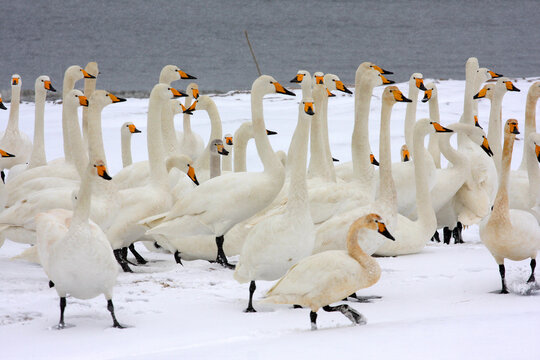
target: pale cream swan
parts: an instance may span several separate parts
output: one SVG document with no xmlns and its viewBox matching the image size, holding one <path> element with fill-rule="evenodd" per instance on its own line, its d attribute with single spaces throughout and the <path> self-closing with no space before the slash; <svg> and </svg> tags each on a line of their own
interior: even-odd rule
<svg viewBox="0 0 540 360">
<path fill-rule="evenodd" d="M 91 178 L 98 176 L 106 180 L 110 180 L 102 161 L 88 164 L 87 173 L 83 178 L 79 190 L 74 197 L 76 204 L 73 211 L 62 209 L 56 209 L 41 213 L 36 216 L 37 247 L 40 261 L 49 280 L 50 286 L 54 286 L 60 298 L 60 320 L 57 328 L 61 329 L 65 327 L 64 318 L 64 313 L 67 295 L 80 299 L 91 299 L 103 293 L 107 302 L 107 308 L 111 314 L 114 328 L 122 328 L 115 316 L 112 298 L 118 272 L 118 268 L 109 243 L 102 229 L 89 218 L 91 204 L 92 182 Z"/>
<path fill-rule="evenodd" d="M 309 256 L 312 252 L 315 239 L 314 225 L 310 214 L 306 178 L 307 149 L 308 145 L 311 119 L 314 114 L 313 99 L 309 98 L 303 98 L 299 105 L 298 123 L 292 138 L 288 153 L 288 157 L 290 183 L 288 191 L 288 199 L 285 211 L 281 214 L 269 217 L 257 223 L 248 234 L 241 251 L 240 258 L 233 276 L 240 283 L 250 282 L 249 293 L 249 301 L 245 312 L 255 312 L 252 303 L 253 295 L 256 288 L 255 280 L 277 280 L 286 273 L 289 268 L 305 257 Z"/>
<path fill-rule="evenodd" d="M 145 220 L 146 225 L 152 228 L 147 234 L 159 234 L 166 237 L 174 237 L 180 234 L 186 236 L 202 234 L 215 235 L 218 249 L 217 262 L 229 267 L 223 248 L 224 236 L 231 227 L 253 215 L 269 205 L 279 192 L 283 184 L 285 176 L 285 170 L 274 153 L 267 137 L 263 114 L 263 107 L 262 100 L 264 95 L 274 93 L 281 93 L 295 96 L 287 90 L 271 76 L 264 75 L 253 81 L 251 97 L 253 128 L 257 151 L 265 169 L 262 173 L 231 173 L 215 178 L 203 183 L 191 192 L 182 200 L 177 202 L 171 211 L 163 216 Z M 257 193 L 257 198 L 252 197 L 253 193 Z"/>
<path fill-rule="evenodd" d="M 339 311 L 355 324 L 366 324 L 366 318 L 355 310 L 347 305 L 330 306 L 329 304 L 339 301 L 358 290 L 369 287 L 377 283 L 381 275 L 381 269 L 377 261 L 365 253 L 357 242 L 358 234 L 361 229 L 368 229 L 379 233 L 392 240 L 393 238 L 386 228 L 380 216 L 373 214 L 369 214 L 355 221 L 349 228 L 347 238 L 347 250 L 331 250 L 310 256 L 302 260 L 294 266 L 267 292 L 266 298 L 260 302 L 282 304 L 297 304 L 310 309 L 311 330 L 316 330 L 317 311 L 322 307 L 325 311 Z"/>
<path fill-rule="evenodd" d="M 516 209 L 509 209 L 508 201 L 509 201 L 508 185 L 513 145 L 517 133 L 519 135 L 517 119 L 508 119 L 504 131 L 504 142 L 499 187 L 491 215 L 480 223 L 480 238 L 491 253 L 499 267 L 502 284 L 501 293 L 508 293 L 505 280 L 505 272 L 504 259 L 519 261 L 530 258 L 531 274 L 527 283 L 535 283 L 534 271 L 536 266 L 536 256 L 540 246 L 540 225 L 534 216 L 528 212 Z"/>
</svg>

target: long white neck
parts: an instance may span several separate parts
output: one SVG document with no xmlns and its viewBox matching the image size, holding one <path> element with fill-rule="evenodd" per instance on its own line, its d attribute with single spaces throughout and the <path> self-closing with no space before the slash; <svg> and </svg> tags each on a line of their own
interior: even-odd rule
<svg viewBox="0 0 540 360">
<path fill-rule="evenodd" d="M 191 120 L 191 115 L 184 113 L 183 116 L 183 129 L 184 135 L 190 135 L 192 132 L 190 118 Z M 188 94 L 190 96 L 186 97 L 184 107 L 188 108 L 191 106 L 193 98 L 192 94 Z"/>
<path fill-rule="evenodd" d="M 436 168 L 441 168 L 440 150 L 439 141 L 440 138 L 435 134 L 431 133 L 429 137 L 428 147 L 428 151 L 432 157 Z M 439 106 L 438 101 L 438 96 L 433 96 L 429 101 L 429 111 L 430 117 L 433 121 L 440 122 Z"/>
<path fill-rule="evenodd" d="M 233 147 L 234 159 L 234 172 L 247 172 L 246 163 L 246 151 L 248 142 L 252 137 L 253 130 L 251 124 L 243 124 L 234 134 L 234 143 Z"/>
<path fill-rule="evenodd" d="M 419 89 L 416 85 L 415 81 L 409 81 L 409 85 L 408 98 L 413 101 L 407 104 L 404 126 L 405 141 L 408 148 L 414 150 L 411 152 L 411 156 L 414 160 L 415 152 L 413 142 L 413 134 L 416 121 L 417 106 Z"/>
<path fill-rule="evenodd" d="M 20 96 L 21 86 L 12 86 L 11 100 L 8 124 L 6 128 L 5 133 L 6 134 L 10 132 L 19 132 L 19 114 L 20 100 Z"/>
<path fill-rule="evenodd" d="M 540 200 L 540 167 L 539 167 L 534 146 L 534 141 L 533 137 L 537 134 L 532 134 L 526 138 L 524 148 L 524 157 L 526 157 L 527 167 L 527 171 L 529 183 L 529 195 L 530 207 L 535 206 Z"/>
<path fill-rule="evenodd" d="M 513 147 L 515 136 L 505 133 L 503 151 L 501 159 L 499 178 L 499 185 L 492 212 L 490 219 L 490 221 L 509 221 L 509 209 L 508 188 L 509 176 L 510 172 Z"/>
<path fill-rule="evenodd" d="M 352 135 L 351 146 L 353 170 L 354 179 L 359 180 L 370 189 L 373 182 L 374 170 L 370 158 L 371 150 L 369 140 L 369 116 L 371 99 L 374 86 L 370 82 L 365 76 L 355 86 L 355 114 L 354 127 Z"/>
<path fill-rule="evenodd" d="M 425 155 L 424 140 L 426 133 L 422 128 L 417 126 L 414 130 L 413 139 L 413 144 L 415 152 L 418 156 L 413 157 L 416 188 L 416 203 L 418 216 L 417 221 L 425 227 L 430 227 L 434 224 L 436 225 L 436 216 L 431 203 L 431 198 L 429 190 L 428 178 Z"/>
<path fill-rule="evenodd" d="M 391 145 L 391 139 L 390 126 L 391 114 L 393 102 L 383 101 L 381 111 L 379 150 L 380 161 L 379 170 L 379 179 L 380 187 L 378 203 L 379 203 L 388 210 L 389 208 L 393 219 L 397 215 L 398 208 L 397 205 L 397 194 L 392 174 Z"/>
<path fill-rule="evenodd" d="M 322 140 L 321 144 L 324 148 L 324 154 L 325 168 L 332 182 L 336 182 L 336 176 L 330 146 L 329 136 L 328 121 L 328 104 L 329 98 L 326 93 L 323 99 L 322 104 L 323 105 L 322 110 Z"/>
<path fill-rule="evenodd" d="M 210 155 L 210 179 L 221 175 L 221 156 L 218 152 L 211 151 L 209 157 Z"/>
<path fill-rule="evenodd" d="M 530 134 L 536 132 L 536 105 L 539 97 L 531 92 L 532 86 L 527 95 L 525 113 L 525 123 L 524 138 L 527 139 Z M 523 153 L 522 161 L 520 165 L 519 170 L 527 170 L 528 168 L 527 163 L 529 158 Z M 533 84 L 534 87 L 537 84 Z"/>
<path fill-rule="evenodd" d="M 79 125 L 78 110 L 76 106 L 69 106 L 64 103 L 62 109 L 63 119 L 66 119 L 67 132 L 66 132 L 70 140 L 68 143 L 68 153 L 70 156 L 70 162 L 76 167 L 81 179 L 84 175 L 85 167 L 88 162 L 88 154 L 83 142 Z M 67 157 L 65 161 L 69 161 Z"/>
<path fill-rule="evenodd" d="M 333 163 L 331 170 L 325 157 L 327 156 L 324 146 L 324 137 L 325 133 L 324 129 L 325 125 L 324 116 L 324 102 L 327 97 L 326 87 L 321 84 L 316 84 L 312 92 L 316 111 L 311 122 L 310 160 L 308 170 L 310 178 L 319 177 L 327 181 L 336 181 Z"/>
<path fill-rule="evenodd" d="M 155 87 L 150 97 L 147 121 L 147 142 L 151 184 L 161 187 L 166 188 L 168 187 L 168 177 L 165 164 L 165 155 L 162 142 L 161 113 L 165 105 L 169 106 L 169 100 L 162 100 L 155 91 Z"/>
<path fill-rule="evenodd" d="M 84 78 L 84 94 L 89 100 L 96 89 L 97 75 L 96 73 L 96 78 Z M 88 147 L 88 115 L 89 107 L 83 107 L 82 114 L 82 128 L 83 140 L 86 147 Z"/>
<path fill-rule="evenodd" d="M 101 114 L 104 107 L 91 99 L 89 101 L 87 122 L 88 130 L 88 148 L 89 160 L 91 163 L 95 163 L 99 160 L 103 161 L 107 167 L 107 165 L 102 134 L 101 118 Z"/>
<path fill-rule="evenodd" d="M 470 124 L 474 125 L 473 110 L 473 97 L 478 90 L 478 86 L 475 85 L 476 81 L 476 76 L 478 68 L 478 62 L 476 58 L 469 58 L 466 64 L 466 76 L 464 96 L 464 107 L 462 116 L 460 119 L 460 123 Z M 458 136 L 458 138 L 465 138 L 464 134 L 463 136 Z"/>
<path fill-rule="evenodd" d="M 206 147 L 203 152 L 195 162 L 195 168 L 199 171 L 209 169 L 210 163 L 209 165 L 210 151 L 211 141 L 214 139 L 222 139 L 222 125 L 219 113 L 216 105 L 214 101 L 210 99 L 206 108 L 211 124 L 211 131 L 209 141 Z"/>
<path fill-rule="evenodd" d="M 501 167 L 501 162 L 502 146 L 501 141 L 502 124 L 501 113 L 503 96 L 505 95 L 506 91 L 500 91 L 496 86 L 491 103 L 487 138 L 494 155 L 493 154 L 493 159 L 495 163 L 498 173 L 500 173 Z"/>
<path fill-rule="evenodd" d="M 90 212 L 91 203 L 92 187 L 92 170 L 96 171 L 93 165 L 88 165 L 85 168 L 84 174 L 81 179 L 80 187 L 79 191 L 77 195 L 77 201 L 74 210 L 70 228 L 81 224 L 88 223 Z"/>
<path fill-rule="evenodd" d="M 131 132 L 127 131 L 121 131 L 121 145 L 122 159 L 122 163 L 123 167 L 131 166 L 132 162 L 131 141 L 131 136 L 132 136 Z"/>
<path fill-rule="evenodd" d="M 233 146 L 228 145 L 224 143 L 225 148 L 229 153 L 221 159 L 222 164 L 221 166 L 223 171 L 226 171 L 231 172 L 232 170 L 233 150 Z"/>
<path fill-rule="evenodd" d="M 295 213 L 300 210 L 309 211 L 308 193 L 306 179 L 307 147 L 309 139 L 310 125 L 310 116 L 305 113 L 302 102 L 301 101 L 299 108 L 298 122 L 292 138 L 287 157 L 288 161 L 287 166 L 290 170 L 290 182 L 287 206 L 287 211 L 291 213 Z"/>
<path fill-rule="evenodd" d="M 163 146 L 166 156 L 171 156 L 179 153 L 179 144 L 174 125 L 174 114 L 171 106 L 171 102 L 167 101 L 164 106 L 161 113 L 161 129 L 163 140 Z"/>
<path fill-rule="evenodd" d="M 40 83 L 35 89 L 35 115 L 34 134 L 32 150 L 29 161 L 28 168 L 31 168 L 46 165 L 46 158 L 44 140 L 44 111 L 46 95 L 46 91 Z"/>
<path fill-rule="evenodd" d="M 63 81 L 63 85 L 62 94 L 63 98 L 62 115 L 63 146 L 64 152 L 64 157 L 66 162 L 73 163 L 73 159 L 74 155 L 71 143 L 71 136 L 73 129 L 72 130 L 71 119 L 65 111 L 66 97 L 69 92 L 74 89 L 75 84 L 79 79 L 72 76 L 66 70 Z M 80 133 L 80 128 L 77 120 L 77 127 Z M 81 169 L 78 174 L 82 175 Z"/>
<path fill-rule="evenodd" d="M 272 173 L 283 172 L 284 176 L 284 169 L 279 159 L 274 152 L 267 135 L 263 112 L 263 99 L 264 93 L 256 87 L 252 87 L 251 98 L 252 121 L 254 137 L 258 154 L 262 162 L 264 168 L 264 172 L 268 172 Z"/>
</svg>

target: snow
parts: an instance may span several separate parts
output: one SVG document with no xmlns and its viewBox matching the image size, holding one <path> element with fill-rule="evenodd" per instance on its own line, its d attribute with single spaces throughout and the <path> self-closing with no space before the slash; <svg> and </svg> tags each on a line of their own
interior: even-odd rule
<svg viewBox="0 0 540 360">
<path fill-rule="evenodd" d="M 112 322 L 103 297 L 85 301 L 67 298 L 66 322 L 75 326 L 59 331 L 52 329 L 59 319 L 59 300 L 40 266 L 11 258 L 28 246 L 7 241 L 0 249 L 0 343 L 2 359 L 43 358 L 66 359 L 133 359 L 206 358 L 235 359 L 304 358 L 325 359 L 343 356 L 384 359 L 535 358 L 539 356 L 540 304 L 537 290 L 528 295 L 526 281 L 530 272 L 528 261 L 517 262 L 507 261 L 506 272 L 510 295 L 493 293 L 501 288 L 498 267 L 479 239 L 478 229 L 475 225 L 464 231 L 465 245 L 428 244 L 420 254 L 377 259 L 383 270 L 380 281 L 373 287 L 360 291 L 359 295 L 383 296 L 368 303 L 350 302 L 353 307 L 367 317 L 368 325 L 355 327 L 340 313 L 319 312 L 317 332 L 310 331 L 309 310 L 255 303 L 258 313 L 250 314 L 243 313 L 248 297 L 248 284 L 239 284 L 232 278 L 232 271 L 204 261 L 184 261 L 183 267 L 174 262 L 172 255 L 148 252 L 139 242 L 136 248 L 150 261 L 148 265 L 133 267 L 135 274 L 120 274 L 113 299 L 118 320 L 129 327 L 122 330 L 111 328 Z M 146 122 L 147 100 L 130 99 L 126 102 L 107 106 L 103 112 L 103 133 L 110 173 L 115 174 L 121 167 L 119 127 L 124 121 L 132 121 L 143 133 L 132 136 L 134 161 L 146 159 Z M 264 98 L 266 127 L 279 133 L 269 139 L 275 150 L 286 150 L 296 123 L 298 98 L 274 95 Z M 329 124 L 333 156 L 343 161 L 350 161 L 350 139 L 353 123 L 353 96 L 339 94 L 329 102 Z M 214 97 L 221 115 L 224 133 L 233 133 L 242 122 L 250 119 L 250 99 L 248 94 L 239 93 Z M 442 125 L 458 121 L 462 111 L 464 81 L 437 81 Z M 46 103 L 46 147 L 49 160 L 62 156 L 60 104 Z M 503 103 L 503 121 L 514 116 L 523 130 L 526 92 L 534 79 L 512 79 L 521 92 L 506 94 Z M 396 104 L 392 116 L 392 153 L 394 161 L 399 161 L 399 149 L 404 142 L 403 123 L 406 105 Z M 371 149 L 378 155 L 378 141 L 381 87 L 375 89 L 370 120 Z M 34 104 L 23 103 L 20 110 L 20 127 L 32 136 Z M 194 112 L 192 129 L 207 138 L 210 132 L 206 112 Z M 252 144 L 248 148 L 248 169 L 255 172 L 262 168 Z M 480 123 L 487 130 L 490 101 L 482 100 L 479 107 Z M 254 299 L 260 298 L 274 283 L 258 281 Z M 523 142 L 518 141 L 515 146 L 513 168 L 520 164 Z M 418 118 L 428 116 L 428 104 L 418 103 Z M 7 122 L 8 110 L 0 113 L 0 121 Z M 407 84 L 397 84 L 406 95 Z M 181 117 L 177 117 L 177 125 L 181 128 Z"/>
</svg>

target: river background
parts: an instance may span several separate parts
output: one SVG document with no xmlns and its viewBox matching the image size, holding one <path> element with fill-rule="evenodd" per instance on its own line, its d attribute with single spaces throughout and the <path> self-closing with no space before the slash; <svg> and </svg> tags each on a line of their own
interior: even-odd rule
<svg viewBox="0 0 540 360">
<path fill-rule="evenodd" d="M 464 79 L 465 60 L 471 56 L 477 56 L 481 65 L 510 77 L 527 77 L 540 75 L 540 39 L 538 35 L 538 19 L 540 15 L 540 1 L 379 1 L 272 1 L 268 0 L 234 1 L 213 0 L 207 1 L 11 1 L 3 0 L 0 18 L 0 86 L 5 100 L 9 100 L 10 79 L 12 73 L 21 74 L 23 81 L 23 90 L 32 90 L 35 78 L 43 74 L 49 75 L 57 89 L 61 89 L 63 73 L 68 66 L 78 64 L 84 67 L 88 61 L 97 61 L 100 69 L 98 87 L 129 96 L 145 96 L 158 80 L 160 69 L 167 64 L 175 64 L 188 73 L 198 77 L 197 81 L 203 93 L 248 89 L 258 75 L 243 33 L 247 29 L 262 71 L 286 84 L 301 69 L 337 74 L 347 84 L 353 83 L 356 66 L 368 60 L 396 73 L 389 78 L 405 82 L 413 72 L 421 72 L 426 78 L 449 79 Z M 177 83 L 177 87 L 184 88 L 188 82 Z"/>
</svg>

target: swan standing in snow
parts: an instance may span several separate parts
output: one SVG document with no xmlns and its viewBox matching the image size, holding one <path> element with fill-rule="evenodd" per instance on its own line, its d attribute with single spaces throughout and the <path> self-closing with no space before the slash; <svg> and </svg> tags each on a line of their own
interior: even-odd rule
<svg viewBox="0 0 540 360">
<path fill-rule="evenodd" d="M 534 273 L 536 265 L 535 259 L 540 246 L 540 225 L 533 215 L 523 210 L 509 209 L 508 202 L 508 184 L 514 140 L 519 133 L 517 119 L 508 119 L 504 131 L 504 145 L 502 155 L 501 173 L 498 192 L 490 216 L 480 223 L 480 238 L 491 253 L 499 267 L 502 284 L 501 293 L 508 293 L 505 281 L 505 272 L 504 259 L 519 261 L 530 258 L 531 275 L 527 283 L 535 283 Z"/>
<path fill-rule="evenodd" d="M 391 240 L 394 239 L 387 229 L 380 216 L 375 214 L 368 214 L 356 220 L 349 228 L 347 238 L 347 250 L 332 250 L 313 255 L 302 260 L 288 271 L 268 292 L 263 302 L 281 304 L 297 304 L 311 309 L 310 316 L 312 330 L 316 329 L 317 311 L 322 307 L 326 312 L 339 311 L 355 324 L 366 324 L 366 318 L 355 310 L 347 305 L 330 306 L 329 304 L 336 302 L 361 289 L 369 287 L 378 282 L 382 271 L 376 260 L 366 254 L 358 244 L 357 240 L 359 231 L 363 229 L 374 230 Z"/>
<path fill-rule="evenodd" d="M 310 255 L 313 249 L 315 237 L 313 222 L 310 215 L 306 180 L 307 147 L 309 139 L 310 124 L 311 118 L 314 114 L 313 99 L 305 97 L 300 103 L 297 127 L 293 135 L 287 158 L 290 169 L 290 182 L 288 199 L 284 213 L 269 217 L 256 224 L 248 234 L 241 252 L 239 262 L 236 267 L 234 278 L 241 283 L 250 282 L 249 293 L 249 302 L 245 312 L 255 312 L 252 303 L 253 294 L 256 288 L 255 280 L 276 280 L 285 274 L 287 270 L 301 259 Z"/>
<path fill-rule="evenodd" d="M 106 172 L 104 163 L 99 161 L 95 163 L 89 163 L 86 176 L 83 177 L 79 191 L 74 197 L 76 204 L 73 212 L 62 209 L 55 209 L 36 215 L 37 246 L 40 262 L 50 281 L 50 286 L 54 286 L 60 298 L 60 319 L 57 329 L 65 328 L 64 315 L 67 295 L 80 299 L 91 299 L 103 293 L 107 301 L 107 308 L 110 312 L 113 320 L 113 326 L 117 328 L 124 328 L 116 319 L 112 298 L 113 290 L 118 272 L 118 268 L 109 243 L 103 231 L 99 226 L 89 219 L 91 202 L 92 183 L 91 178 L 98 176 L 106 180 L 111 180 L 110 176 Z"/>
</svg>

